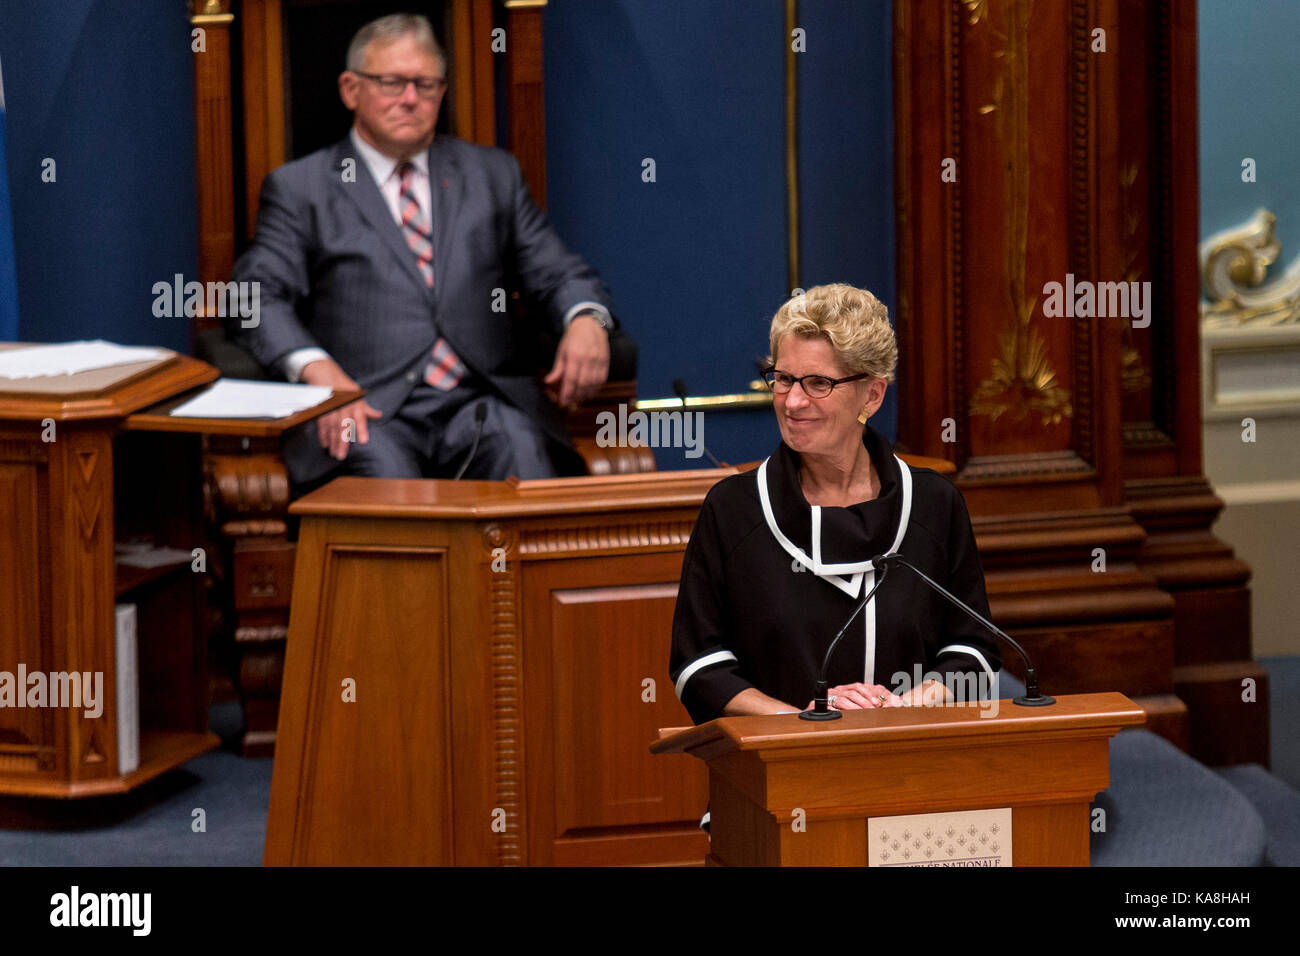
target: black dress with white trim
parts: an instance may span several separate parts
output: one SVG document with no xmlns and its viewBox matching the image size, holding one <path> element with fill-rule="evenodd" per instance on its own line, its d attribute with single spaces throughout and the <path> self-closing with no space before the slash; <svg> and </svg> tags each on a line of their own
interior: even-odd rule
<svg viewBox="0 0 1300 956">
<path fill-rule="evenodd" d="M 799 456 L 783 443 L 759 469 L 719 481 L 706 496 L 685 554 L 673 625 L 670 671 L 677 695 L 698 724 L 721 716 L 727 701 L 751 686 L 800 710 L 809 703 L 827 646 L 875 580 L 870 558 L 895 549 L 982 614 L 989 616 L 983 574 L 964 500 L 948 479 L 928 469 L 912 469 L 895 456 L 886 441 L 868 426 L 863 439 L 882 484 L 877 498 L 845 508 L 809 506 L 798 480 Z M 994 638 L 910 573 L 895 569 L 837 648 L 829 669 L 830 686 L 856 682 L 880 683 L 899 693 L 911 688 L 919 675 L 962 679 L 972 687 L 971 675 L 992 677 L 1002 664 Z"/>
</svg>

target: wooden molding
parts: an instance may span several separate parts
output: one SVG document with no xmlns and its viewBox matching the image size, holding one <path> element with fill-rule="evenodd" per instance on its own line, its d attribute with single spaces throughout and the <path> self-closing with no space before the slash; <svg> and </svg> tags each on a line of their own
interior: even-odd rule
<svg viewBox="0 0 1300 956">
<path fill-rule="evenodd" d="M 532 5 L 507 4 L 507 34 L 508 40 L 507 69 L 509 148 L 518 160 L 526 182 L 539 207 L 546 209 L 546 170 L 545 113 L 542 24 L 544 4 Z"/>
<path fill-rule="evenodd" d="M 265 176 L 285 162 L 285 116 L 281 1 L 277 0 L 243 0 L 241 7 L 241 30 L 242 50 L 241 75 L 243 96 L 245 240 L 251 239 L 254 234 L 260 189 Z"/>
</svg>

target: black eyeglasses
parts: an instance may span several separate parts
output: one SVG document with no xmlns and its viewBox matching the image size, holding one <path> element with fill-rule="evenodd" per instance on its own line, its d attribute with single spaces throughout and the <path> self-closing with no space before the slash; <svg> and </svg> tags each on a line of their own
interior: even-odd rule
<svg viewBox="0 0 1300 956">
<path fill-rule="evenodd" d="M 804 391 L 809 397 L 818 399 L 827 397 L 837 385 L 872 377 L 867 373 L 861 373 L 842 378 L 836 379 L 821 375 L 809 375 L 797 377 L 773 368 L 763 370 L 763 379 L 773 392 L 779 394 L 788 393 L 796 383 L 800 384 Z"/>
<path fill-rule="evenodd" d="M 432 99 L 447 85 L 445 78 L 418 77 L 409 77 L 388 74 L 380 75 L 365 73 L 357 71 L 357 75 L 370 80 L 376 84 L 384 95 L 391 96 L 397 96 L 404 93 L 408 84 L 414 84 L 419 96 L 425 99 Z"/>
</svg>

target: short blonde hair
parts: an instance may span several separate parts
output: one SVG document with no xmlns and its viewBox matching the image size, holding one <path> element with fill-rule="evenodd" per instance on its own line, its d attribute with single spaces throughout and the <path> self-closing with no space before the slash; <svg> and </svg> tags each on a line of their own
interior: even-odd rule
<svg viewBox="0 0 1300 956">
<path fill-rule="evenodd" d="M 825 338 L 830 344 L 837 361 L 851 374 L 864 374 L 892 382 L 897 361 L 896 339 L 889 321 L 887 308 L 871 292 L 844 284 L 830 284 L 815 287 L 791 298 L 778 309 L 771 323 L 769 365 L 775 365 L 781 340 L 790 334 L 806 338 Z"/>
</svg>

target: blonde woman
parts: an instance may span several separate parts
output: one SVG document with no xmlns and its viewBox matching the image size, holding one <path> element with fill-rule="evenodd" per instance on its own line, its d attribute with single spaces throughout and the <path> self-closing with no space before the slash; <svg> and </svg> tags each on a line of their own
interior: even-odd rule
<svg viewBox="0 0 1300 956">
<path fill-rule="evenodd" d="M 784 713 L 808 708 L 828 645 L 877 579 L 870 559 L 895 550 L 987 617 L 984 578 L 964 500 L 952 484 L 937 472 L 906 466 L 868 422 L 881 406 L 897 362 L 897 347 L 885 306 L 869 292 L 845 285 L 825 285 L 789 300 L 777 311 L 770 329 L 771 358 L 766 373 L 783 442 L 757 470 L 727 478 L 710 489 L 685 554 L 673 628 L 670 672 L 678 696 L 697 723 L 728 715 Z M 850 626 L 829 663 L 829 705 L 840 710 L 933 702 L 953 686 L 972 687 L 971 677 L 992 678 L 1002 663 L 993 638 L 909 573 L 894 571 Z M 935 681 L 916 687 L 918 673 Z"/>
</svg>

